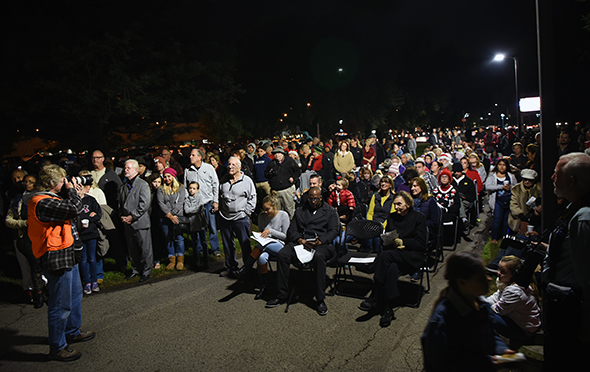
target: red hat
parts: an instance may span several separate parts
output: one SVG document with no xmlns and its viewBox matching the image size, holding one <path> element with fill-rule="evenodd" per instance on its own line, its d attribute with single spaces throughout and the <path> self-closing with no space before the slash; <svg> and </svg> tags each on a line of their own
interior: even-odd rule
<svg viewBox="0 0 590 372">
<path fill-rule="evenodd" d="M 163 171 L 163 174 L 167 174 L 167 173 L 171 175 L 176 178 L 177 174 L 176 170 L 172 169 L 174 168 L 169 167 L 167 168 Z"/>
<path fill-rule="evenodd" d="M 452 180 L 453 178 L 450 170 L 446 168 L 445 168 L 441 170 L 438 176 L 438 180 L 440 184 L 440 179 L 442 175 L 447 175 L 449 178 L 449 180 Z"/>
</svg>

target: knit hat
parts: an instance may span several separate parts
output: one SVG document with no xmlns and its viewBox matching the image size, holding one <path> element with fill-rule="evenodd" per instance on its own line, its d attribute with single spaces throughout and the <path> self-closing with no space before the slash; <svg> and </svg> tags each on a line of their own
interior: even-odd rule
<svg viewBox="0 0 590 372">
<path fill-rule="evenodd" d="M 400 168 L 399 164 L 393 164 L 389 167 L 388 172 L 393 173 L 396 175 L 398 175 L 400 172 Z"/>
<path fill-rule="evenodd" d="M 449 180 L 452 180 L 453 178 L 451 174 L 450 170 L 449 170 L 445 168 L 441 170 L 438 176 L 438 180 L 440 184 L 441 175 L 447 175 L 449 178 Z"/>
<path fill-rule="evenodd" d="M 463 172 L 463 167 L 461 163 L 457 162 L 452 165 L 452 171 L 455 172 Z"/>
<path fill-rule="evenodd" d="M 318 145 L 314 147 L 313 151 L 318 154 L 322 154 L 323 150 L 323 146 L 319 145 Z"/>
<path fill-rule="evenodd" d="M 166 161 L 163 157 L 159 156 L 155 158 L 154 159 L 154 163 L 161 162 L 164 166 L 168 165 L 166 163 Z"/>
<path fill-rule="evenodd" d="M 176 178 L 177 174 L 176 170 L 172 169 L 174 168 L 169 167 L 167 168 L 163 171 L 163 174 L 169 174 Z"/>
</svg>

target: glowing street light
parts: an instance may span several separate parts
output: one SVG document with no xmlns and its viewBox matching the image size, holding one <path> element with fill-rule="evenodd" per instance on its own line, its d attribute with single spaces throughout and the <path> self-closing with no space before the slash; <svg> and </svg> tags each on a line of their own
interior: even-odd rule
<svg viewBox="0 0 590 372">
<path fill-rule="evenodd" d="M 516 96 L 516 119 L 520 134 L 523 134 L 522 126 L 520 122 L 520 114 L 519 101 L 518 78 L 518 66 L 517 57 L 507 56 L 503 54 L 496 54 L 493 60 L 497 62 L 500 62 L 507 58 L 513 59 L 514 63 L 515 88 Z"/>
</svg>

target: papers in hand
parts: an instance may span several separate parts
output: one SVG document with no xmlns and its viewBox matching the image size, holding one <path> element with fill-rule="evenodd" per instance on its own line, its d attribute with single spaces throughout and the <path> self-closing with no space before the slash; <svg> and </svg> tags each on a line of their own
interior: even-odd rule
<svg viewBox="0 0 590 372">
<path fill-rule="evenodd" d="M 252 234 L 251 238 L 253 239 L 260 244 L 260 245 L 264 247 L 269 244 L 274 242 L 278 242 L 279 240 L 271 238 L 265 238 L 261 236 L 261 233 L 257 232 L 252 232 Z"/>
<path fill-rule="evenodd" d="M 316 250 L 311 249 L 309 250 L 302 245 L 295 245 L 294 247 L 298 260 L 303 264 L 310 262 L 313 258 L 315 251 Z"/>
</svg>

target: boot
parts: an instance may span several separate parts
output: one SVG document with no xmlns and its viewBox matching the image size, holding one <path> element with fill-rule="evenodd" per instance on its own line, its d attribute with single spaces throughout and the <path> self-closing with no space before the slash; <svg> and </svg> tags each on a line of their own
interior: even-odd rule
<svg viewBox="0 0 590 372">
<path fill-rule="evenodd" d="M 176 256 L 172 256 L 170 257 L 169 258 L 169 263 L 166 267 L 166 270 L 173 270 L 175 268 L 176 262 Z"/>
<path fill-rule="evenodd" d="M 261 284 L 260 291 L 256 294 L 255 299 L 256 300 L 258 300 L 262 298 L 266 289 L 268 285 L 268 275 L 266 272 L 260 274 L 260 286 Z"/>
<path fill-rule="evenodd" d="M 184 270 L 184 256 L 177 256 L 176 265 L 176 270 L 180 271 L 183 270 Z"/>
<path fill-rule="evenodd" d="M 256 261 L 256 258 L 251 255 L 249 255 L 246 259 L 243 266 L 237 270 L 233 273 L 236 278 L 240 280 L 242 280 L 245 276 L 247 272 L 247 270 L 250 270 Z"/>
</svg>

